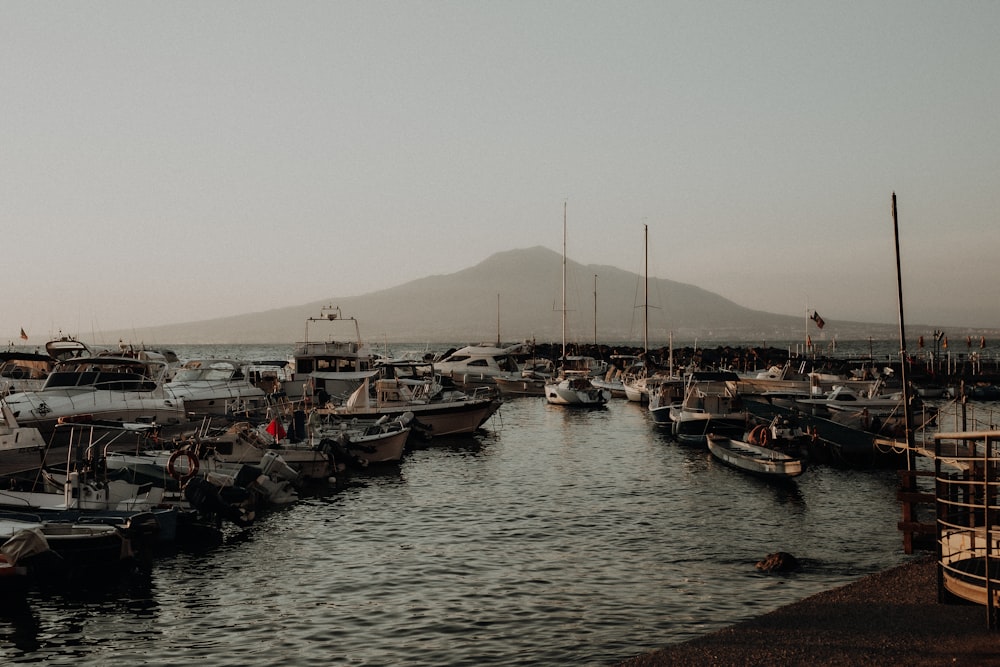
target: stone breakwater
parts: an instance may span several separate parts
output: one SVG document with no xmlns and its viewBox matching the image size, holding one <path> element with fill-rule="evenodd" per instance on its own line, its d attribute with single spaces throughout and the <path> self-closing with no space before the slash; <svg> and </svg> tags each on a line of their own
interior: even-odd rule
<svg viewBox="0 0 1000 667">
<path fill-rule="evenodd" d="M 883 355 L 843 356 L 814 354 L 800 355 L 788 349 L 770 346 L 738 346 L 724 345 L 712 347 L 692 346 L 676 347 L 672 351 L 666 347 L 655 348 L 644 351 L 642 347 L 622 345 L 588 344 L 567 344 L 567 355 L 587 356 L 607 360 L 613 355 L 631 355 L 643 358 L 653 370 L 667 370 L 672 353 L 674 367 L 679 369 L 694 368 L 705 370 L 729 370 L 740 373 L 782 366 L 790 360 L 797 371 L 803 361 L 808 372 L 813 370 L 830 373 L 862 371 L 865 365 L 874 366 L 881 372 L 890 367 L 895 378 L 901 377 L 901 365 L 897 352 L 894 360 Z M 934 357 L 927 355 L 908 355 L 906 374 L 911 381 L 918 383 L 934 382 L 947 385 L 968 384 L 1000 384 L 1000 359 L 962 352 L 950 359 L 942 353 Z M 557 361 L 562 355 L 562 343 L 537 343 L 534 348 L 536 356 Z"/>
</svg>

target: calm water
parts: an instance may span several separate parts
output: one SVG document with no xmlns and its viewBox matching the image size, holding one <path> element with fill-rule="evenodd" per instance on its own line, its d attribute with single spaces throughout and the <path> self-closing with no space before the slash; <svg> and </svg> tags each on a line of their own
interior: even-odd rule
<svg viewBox="0 0 1000 667">
<path fill-rule="evenodd" d="M 509 400 L 481 435 L 439 441 L 410 455 L 397 467 L 359 477 L 342 492 L 310 496 L 243 531 L 231 532 L 224 546 L 201 554 L 182 553 L 157 560 L 150 571 L 89 591 L 56 596 L 33 594 L 26 605 L 0 610 L 0 660 L 5 663 L 133 665 L 484 665 L 604 665 L 723 627 L 903 561 L 895 471 L 863 472 L 814 467 L 789 488 L 778 488 L 719 465 L 701 448 L 682 447 L 654 429 L 641 406 L 617 399 L 601 411 L 573 411 L 530 398 Z M 776 550 L 789 551 L 805 561 L 804 571 L 791 575 L 760 575 L 754 562 Z M 284 358 L 288 350 L 242 350 L 244 358 Z"/>
</svg>

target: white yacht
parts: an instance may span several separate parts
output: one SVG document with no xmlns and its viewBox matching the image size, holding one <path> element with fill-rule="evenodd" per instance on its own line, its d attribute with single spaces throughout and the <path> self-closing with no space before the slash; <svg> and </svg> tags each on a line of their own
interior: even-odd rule
<svg viewBox="0 0 1000 667">
<path fill-rule="evenodd" d="M 463 347 L 447 354 L 440 359 L 434 362 L 435 370 L 443 376 L 450 376 L 456 385 L 464 389 L 472 389 L 484 385 L 494 385 L 496 377 L 520 373 L 521 368 L 515 355 L 529 353 L 526 344 L 503 346 L 485 343 Z"/>
<path fill-rule="evenodd" d="M 163 426 L 183 425 L 188 421 L 183 402 L 164 392 L 163 383 L 169 364 L 165 356 L 153 351 L 135 350 L 115 353 L 101 353 L 95 356 L 69 358 L 57 364 L 40 390 L 12 394 L 5 399 L 11 413 L 20 426 L 37 428 L 46 437 L 52 434 L 60 421 L 78 421 L 82 420 L 157 424 Z"/>
</svg>

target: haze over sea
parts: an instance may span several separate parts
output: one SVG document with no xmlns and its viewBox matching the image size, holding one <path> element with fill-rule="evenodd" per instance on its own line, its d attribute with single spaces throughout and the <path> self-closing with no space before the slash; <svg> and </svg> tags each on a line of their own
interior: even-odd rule
<svg viewBox="0 0 1000 667">
<path fill-rule="evenodd" d="M 814 466 L 792 486 L 773 486 L 719 465 L 703 448 L 680 445 L 654 428 L 643 406 L 616 398 L 604 410 L 578 411 L 547 405 L 542 398 L 510 399 L 479 434 L 436 441 L 411 453 L 397 466 L 356 475 L 346 490 L 306 493 L 297 504 L 265 516 L 248 529 L 229 531 L 225 545 L 202 553 L 182 552 L 157 559 L 149 572 L 66 594 L 31 594 L 26 605 L 0 609 L 0 660 L 6 663 L 96 665 L 438 665 L 603 665 L 717 629 L 904 561 L 894 471 L 856 471 Z M 290 346 L 177 346 L 181 358 L 218 355 L 250 359 L 284 359 Z M 765 576 L 754 569 L 755 561 L 776 550 L 790 551 L 805 563 L 801 573 Z M 856 345 L 858 355 L 869 352 L 866 340 Z"/>
</svg>

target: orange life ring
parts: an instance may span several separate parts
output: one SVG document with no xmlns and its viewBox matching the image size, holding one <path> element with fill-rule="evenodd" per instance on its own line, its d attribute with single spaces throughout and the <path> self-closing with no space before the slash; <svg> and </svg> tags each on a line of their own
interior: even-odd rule
<svg viewBox="0 0 1000 667">
<path fill-rule="evenodd" d="M 199 460 L 195 453 L 185 449 L 181 449 L 173 452 L 168 460 L 167 467 L 167 471 L 170 476 L 176 480 L 182 483 L 186 482 L 197 474 L 199 469 Z M 177 471 L 175 466 L 176 462 L 182 456 L 187 458 L 187 472 L 183 474 Z"/>
<path fill-rule="evenodd" d="M 771 432 L 769 428 L 764 426 L 760 426 L 761 430 L 759 437 L 760 442 L 759 443 L 760 446 L 765 447 L 770 443 L 771 439 Z"/>
<path fill-rule="evenodd" d="M 766 427 L 762 425 L 756 425 L 750 432 L 747 439 L 750 444 L 758 445 L 762 444 L 762 433 L 766 432 Z"/>
</svg>

